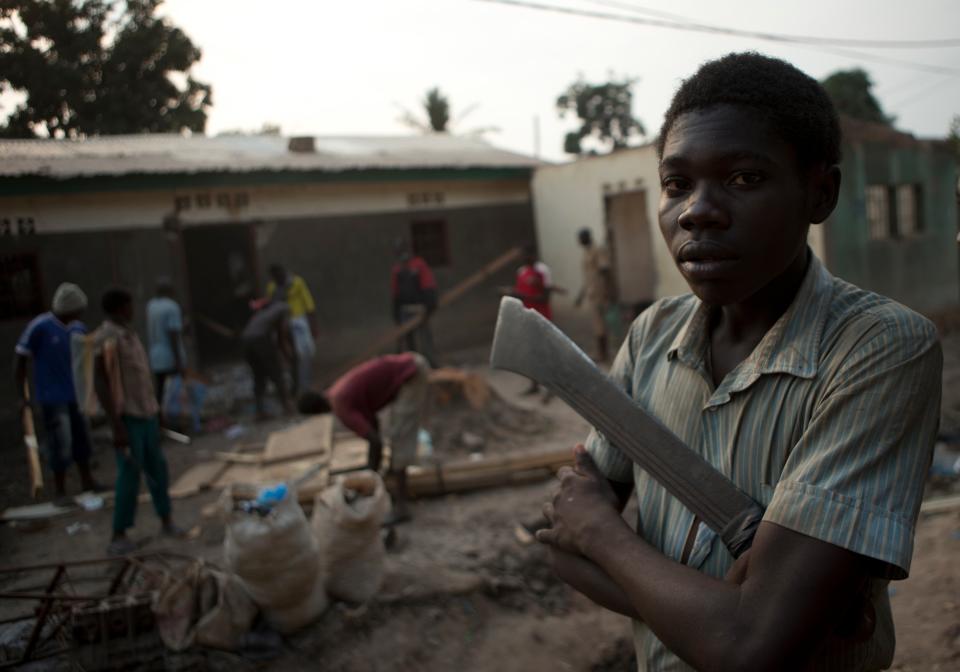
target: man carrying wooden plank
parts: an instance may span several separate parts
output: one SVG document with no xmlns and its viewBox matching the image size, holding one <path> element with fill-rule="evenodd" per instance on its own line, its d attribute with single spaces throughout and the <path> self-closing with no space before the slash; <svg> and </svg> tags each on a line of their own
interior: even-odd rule
<svg viewBox="0 0 960 672">
<path fill-rule="evenodd" d="M 745 52 L 706 63 L 675 94 L 659 136 L 660 232 L 693 294 L 659 300 L 634 322 L 609 375 L 631 402 L 653 416 L 717 472 L 765 509 L 749 548 L 736 559 L 717 537 L 730 531 L 707 528 L 677 497 L 681 490 L 712 496 L 716 489 L 683 482 L 668 490 L 607 437 L 594 433 L 575 451 L 576 466 L 560 470 L 561 490 L 544 511 L 553 526 L 536 534 L 549 547 L 559 576 L 602 605 L 633 618 L 635 647 L 641 670 L 881 670 L 892 664 L 895 641 L 887 584 L 909 573 L 916 522 L 939 419 L 942 355 L 933 324 L 899 304 L 831 276 L 807 245 L 808 226 L 826 221 L 836 206 L 840 185 L 840 126 L 830 98 L 817 82 L 786 62 Z M 623 520 L 621 510 L 632 489 L 639 499 L 636 531 Z M 664 443 L 645 446 L 649 455 L 658 455 Z"/>
<path fill-rule="evenodd" d="M 406 468 L 416 461 L 417 437 L 428 399 L 430 366 L 426 359 L 418 353 L 409 352 L 403 354 L 382 356 L 363 363 L 344 374 L 324 393 L 309 392 L 300 397 L 299 408 L 302 413 L 313 414 L 332 412 L 344 425 L 368 441 L 368 469 L 379 471 L 382 459 L 383 443 L 376 414 L 389 405 L 391 410 L 389 429 L 391 455 L 388 471 L 397 485 L 391 522 L 398 523 L 409 519 Z"/>
<path fill-rule="evenodd" d="M 83 490 L 98 491 L 103 489 L 94 479 L 90 469 L 91 444 L 86 420 L 78 407 L 71 346 L 74 334 L 84 334 L 87 330 L 79 320 L 87 306 L 87 296 L 76 284 L 64 283 L 57 288 L 52 301 L 52 310 L 37 317 L 26 327 L 16 346 L 15 385 L 22 409 L 29 409 L 30 402 L 26 396 L 28 365 L 32 363 L 35 395 L 34 400 L 39 406 L 46 436 L 45 447 L 47 461 L 54 476 L 54 501 L 59 505 L 71 505 L 73 500 L 66 495 L 66 471 L 71 461 L 76 463 Z"/>
<path fill-rule="evenodd" d="M 436 366 L 433 339 L 429 321 L 432 314 L 437 306 L 437 285 L 433 274 L 428 264 L 422 257 L 412 254 L 410 246 L 404 239 L 398 239 L 395 244 L 397 260 L 391 271 L 391 292 L 394 322 L 400 325 L 424 315 L 422 322 L 411 332 L 404 337 L 406 350 L 416 351 L 423 355 L 431 366 Z"/>
</svg>

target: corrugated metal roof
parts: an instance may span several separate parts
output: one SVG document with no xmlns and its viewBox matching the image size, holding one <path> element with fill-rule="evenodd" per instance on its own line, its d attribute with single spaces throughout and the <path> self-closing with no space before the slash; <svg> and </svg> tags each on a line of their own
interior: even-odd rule
<svg viewBox="0 0 960 672">
<path fill-rule="evenodd" d="M 60 178 L 106 175 L 271 171 L 339 171 L 374 169 L 412 169 L 531 168 L 541 164 L 534 158 L 497 148 L 480 139 L 439 134 L 416 136 L 319 136 L 314 138 L 315 152 L 293 152 L 288 149 L 289 138 L 274 136 L 181 136 L 174 133 L 120 136 L 106 136 L 77 140 L 29 139 L 0 141 L 0 177 L 39 175 Z"/>
</svg>

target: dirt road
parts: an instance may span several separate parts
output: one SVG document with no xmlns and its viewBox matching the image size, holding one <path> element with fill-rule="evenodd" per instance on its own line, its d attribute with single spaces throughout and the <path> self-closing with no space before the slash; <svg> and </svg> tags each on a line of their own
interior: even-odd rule
<svg viewBox="0 0 960 672">
<path fill-rule="evenodd" d="M 356 610 L 334 605 L 316 624 L 263 653 L 268 659 L 209 654 L 208 669 L 248 670 L 417 671 L 508 672 L 515 670 L 631 670 L 632 651 L 627 620 L 605 611 L 556 581 L 546 565 L 544 549 L 517 534 L 517 524 L 534 520 L 553 487 L 550 482 L 418 501 L 413 506 L 414 522 L 401 528 L 398 547 L 389 554 L 386 585 L 376 601 Z M 921 518 L 918 529 L 912 577 L 890 587 L 898 632 L 896 670 L 960 670 L 960 511 Z M 3 566 L 102 556 L 110 530 L 110 510 L 55 518 L 47 528 L 31 532 L 0 524 L 0 546 Z M 169 548 L 220 562 L 223 526 L 216 518 L 202 514 L 217 497 L 211 493 L 175 502 L 176 517 L 182 526 L 195 529 L 194 539 L 172 543 L 155 537 L 158 523 L 147 505 L 141 505 L 135 534 L 147 549 Z M 520 396 L 527 382 L 508 374 L 488 373 L 492 384 L 512 403 L 533 408 L 545 416 L 547 429 L 538 438 L 519 441 L 532 449 L 569 445 L 585 436 L 585 424 L 556 399 L 544 407 L 537 398 Z M 174 475 L 230 444 L 221 436 L 207 436 L 186 447 L 170 444 L 167 449 Z M 951 377 L 951 389 L 943 401 L 950 418 L 960 418 L 960 398 Z M 108 447 L 100 447 L 101 478 L 113 477 Z M 960 339 L 953 339 L 949 358 L 960 372 Z M 244 440 L 255 440 L 281 424 L 256 428 Z M 70 535 L 66 527 L 81 522 L 80 530 Z"/>
</svg>

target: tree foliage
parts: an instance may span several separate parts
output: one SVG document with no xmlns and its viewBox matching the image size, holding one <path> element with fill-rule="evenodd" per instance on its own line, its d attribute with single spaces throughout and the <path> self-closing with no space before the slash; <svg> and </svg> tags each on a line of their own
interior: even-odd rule
<svg viewBox="0 0 960 672">
<path fill-rule="evenodd" d="M 862 120 L 890 125 L 894 122 L 894 117 L 889 116 L 883 111 L 879 102 L 872 93 L 873 83 L 867 72 L 860 68 L 836 71 L 823 80 L 822 84 L 839 112 Z"/>
<path fill-rule="evenodd" d="M 162 0 L 1 0 L 0 5 L 0 92 L 20 91 L 27 99 L 13 110 L 0 134 L 10 137 L 81 137 L 87 135 L 156 132 L 204 131 L 211 100 L 211 87 L 192 78 L 189 72 L 202 53 L 182 30 L 155 14 Z"/>
<path fill-rule="evenodd" d="M 430 129 L 434 132 L 447 132 L 450 122 L 450 106 L 448 98 L 437 87 L 429 89 L 423 101 L 423 106 L 429 122 Z"/>
<path fill-rule="evenodd" d="M 644 125 L 632 115 L 632 88 L 637 79 L 628 78 L 592 85 L 580 78 L 556 99 L 556 106 L 561 119 L 571 112 L 575 113 L 581 123 L 580 128 L 566 135 L 563 150 L 574 155 L 584 153 L 583 140 L 591 139 L 614 150 L 626 147 L 632 138 L 645 135 Z"/>
<path fill-rule="evenodd" d="M 401 107 L 403 113 L 399 120 L 405 125 L 422 133 L 446 133 L 451 131 L 451 109 L 449 98 L 436 86 L 427 91 L 421 102 L 423 117 Z"/>
</svg>

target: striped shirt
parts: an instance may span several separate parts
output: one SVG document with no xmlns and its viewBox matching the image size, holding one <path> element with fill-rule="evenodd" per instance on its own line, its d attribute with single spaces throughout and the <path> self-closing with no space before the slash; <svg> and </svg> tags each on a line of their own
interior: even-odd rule
<svg viewBox="0 0 960 672">
<path fill-rule="evenodd" d="M 611 369 L 611 377 L 638 404 L 650 412 L 766 509 L 763 519 L 880 561 L 870 590 L 877 623 L 873 636 L 863 643 L 831 637 L 810 668 L 821 670 L 878 670 L 891 664 L 895 642 L 887 588 L 888 580 L 905 578 L 910 568 L 914 531 L 939 420 L 942 354 L 933 324 L 901 305 L 832 277 L 811 253 L 811 262 L 795 300 L 750 354 L 715 387 L 709 372 L 709 308 L 692 295 L 659 300 L 636 320 Z M 595 431 L 586 444 L 601 470 L 613 481 L 634 482 L 639 504 L 638 534 L 667 556 L 679 561 L 694 521 L 694 515 Z M 734 560 L 713 532 L 701 524 L 686 564 L 722 579 Z M 643 623 L 634 622 L 634 639 L 641 671 L 691 670 L 667 649 Z"/>
</svg>

